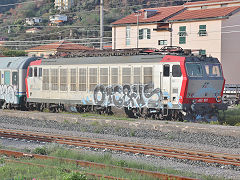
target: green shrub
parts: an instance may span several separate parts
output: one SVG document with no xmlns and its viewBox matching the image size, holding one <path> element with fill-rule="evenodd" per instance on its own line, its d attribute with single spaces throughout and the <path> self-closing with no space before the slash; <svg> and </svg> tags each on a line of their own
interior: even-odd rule
<svg viewBox="0 0 240 180">
<path fill-rule="evenodd" d="M 87 180 L 87 178 L 85 174 L 82 174 L 78 172 L 70 172 L 72 173 L 67 173 L 63 176 L 63 180 Z"/>
<path fill-rule="evenodd" d="M 43 155 L 47 155 L 47 151 L 46 147 L 38 147 L 34 149 L 33 153 Z"/>
</svg>

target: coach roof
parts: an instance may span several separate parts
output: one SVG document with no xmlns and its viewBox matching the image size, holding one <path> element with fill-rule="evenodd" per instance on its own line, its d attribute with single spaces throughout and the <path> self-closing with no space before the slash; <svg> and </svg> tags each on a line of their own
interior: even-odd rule
<svg viewBox="0 0 240 180">
<path fill-rule="evenodd" d="M 139 55 L 135 56 L 117 56 L 97 57 L 89 57 L 69 58 L 49 59 L 43 59 L 41 65 L 68 65 L 87 64 L 85 65 L 94 64 L 118 64 L 137 63 L 156 63 L 161 62 L 161 61 L 165 55 Z M 191 62 L 201 62 L 205 61 L 206 62 L 216 63 L 219 61 L 215 58 L 209 57 L 205 57 L 189 56 L 191 57 L 187 56 L 186 61 Z M 183 56 L 178 56 L 181 57 L 185 57 Z"/>
<path fill-rule="evenodd" d="M 30 62 L 36 60 L 36 58 L 22 57 L 0 57 L 0 69 L 27 69 L 28 66 Z"/>
</svg>

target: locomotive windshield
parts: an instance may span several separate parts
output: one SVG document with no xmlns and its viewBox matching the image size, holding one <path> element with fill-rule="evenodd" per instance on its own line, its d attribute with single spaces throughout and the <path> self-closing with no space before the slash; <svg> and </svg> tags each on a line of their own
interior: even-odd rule
<svg viewBox="0 0 240 180">
<path fill-rule="evenodd" d="M 221 74 L 221 69 L 219 64 L 205 64 L 205 68 L 207 76 L 212 77 L 221 77 L 221 76 L 222 72 Z"/>
<path fill-rule="evenodd" d="M 199 63 L 186 63 L 186 67 L 188 75 L 188 76 L 195 77 L 201 77 L 203 76 L 203 72 L 202 65 Z"/>
</svg>

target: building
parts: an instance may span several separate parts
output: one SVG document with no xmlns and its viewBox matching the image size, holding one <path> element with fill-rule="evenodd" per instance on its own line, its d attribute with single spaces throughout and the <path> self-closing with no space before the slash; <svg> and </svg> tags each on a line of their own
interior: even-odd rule
<svg viewBox="0 0 240 180">
<path fill-rule="evenodd" d="M 25 19 L 25 23 L 28 25 L 33 25 L 37 23 L 41 23 L 42 22 L 42 18 L 38 17 L 33 17 L 31 18 L 27 18 Z"/>
<path fill-rule="evenodd" d="M 112 46 L 114 49 L 137 48 L 135 47 L 144 48 L 142 47 L 160 48 L 166 45 L 179 46 L 185 49 L 201 49 L 200 54 L 207 54 L 217 58 L 221 61 L 226 79 L 226 83 L 240 84 L 240 80 L 238 77 L 238 67 L 240 54 L 239 44 L 240 40 L 240 1 L 230 0 L 220 1 L 222 0 L 212 0 L 208 1 L 189 2 L 181 6 L 177 6 L 157 8 L 139 10 L 138 12 L 130 15 L 112 23 Z"/>
<path fill-rule="evenodd" d="M 70 9 L 73 5 L 74 4 L 74 0 L 55 0 L 55 7 L 58 9 L 62 10 L 66 10 Z"/>
<path fill-rule="evenodd" d="M 43 57 L 48 58 L 57 54 L 58 53 L 62 53 L 77 52 L 82 51 L 93 50 L 93 48 L 91 48 L 74 43 L 63 41 L 58 41 L 60 42 L 56 42 L 49 44 L 44 45 L 31 48 L 25 51 L 26 52 L 27 52 L 29 57 Z"/>
<path fill-rule="evenodd" d="M 68 21 L 68 17 L 66 15 L 60 14 L 62 15 L 54 15 L 49 17 L 50 23 L 53 24 L 60 24 Z"/>
<path fill-rule="evenodd" d="M 27 33 L 32 33 L 32 34 L 41 32 L 41 30 L 37 28 L 32 28 L 25 31 Z"/>
</svg>

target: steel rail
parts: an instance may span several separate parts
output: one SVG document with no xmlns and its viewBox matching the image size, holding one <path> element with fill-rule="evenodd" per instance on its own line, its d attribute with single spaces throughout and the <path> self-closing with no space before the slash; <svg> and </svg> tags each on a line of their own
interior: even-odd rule
<svg viewBox="0 0 240 180">
<path fill-rule="evenodd" d="M 40 159 L 51 160 L 57 160 L 65 162 L 71 163 L 82 166 L 87 167 L 103 168 L 116 169 L 120 169 L 128 173 L 136 173 L 149 176 L 163 180 L 196 180 L 198 179 L 173 175 L 161 173 L 154 171 L 149 171 L 131 168 L 122 167 L 97 163 L 80 160 L 69 159 L 67 158 L 62 158 L 50 156 L 35 154 L 25 153 L 16 151 L 12 151 L 8 150 L 0 149 L 0 154 L 2 154 L 11 157 L 19 158 L 24 157 Z"/>
<path fill-rule="evenodd" d="M 5 161 L 9 162 L 21 164 L 33 166 L 36 166 L 44 168 L 52 168 L 56 169 L 59 167 L 55 166 L 49 166 L 41 164 L 32 163 L 28 162 L 24 162 L 15 160 L 8 159 Z M 107 176 L 100 174 L 90 173 L 84 172 L 85 175 L 88 176 L 92 176 L 100 178 L 103 178 L 111 180 L 127 180 L 129 179 L 115 177 L 111 176 Z M 69 172 L 73 171 L 69 169 L 64 169 L 65 171 Z M 74 170 L 74 172 L 77 172 L 84 173 L 82 171 Z"/>
<path fill-rule="evenodd" d="M 0 136 L 14 138 L 32 140 L 34 141 L 53 142 L 61 144 L 65 144 L 74 146 L 89 147 L 93 148 L 110 149 L 116 151 L 122 151 L 141 154 L 159 156 L 164 156 L 169 158 L 186 159 L 197 161 L 202 161 L 210 163 L 217 163 L 227 165 L 240 166 L 240 155 L 226 154 L 216 153 L 201 151 L 196 151 L 183 149 L 152 145 L 141 144 L 131 143 L 126 143 L 114 141 L 110 141 L 101 139 L 93 139 L 81 137 L 75 137 L 59 135 L 47 134 L 39 133 L 35 133 L 27 131 L 12 130 L 6 129 L 0 129 Z"/>
</svg>

